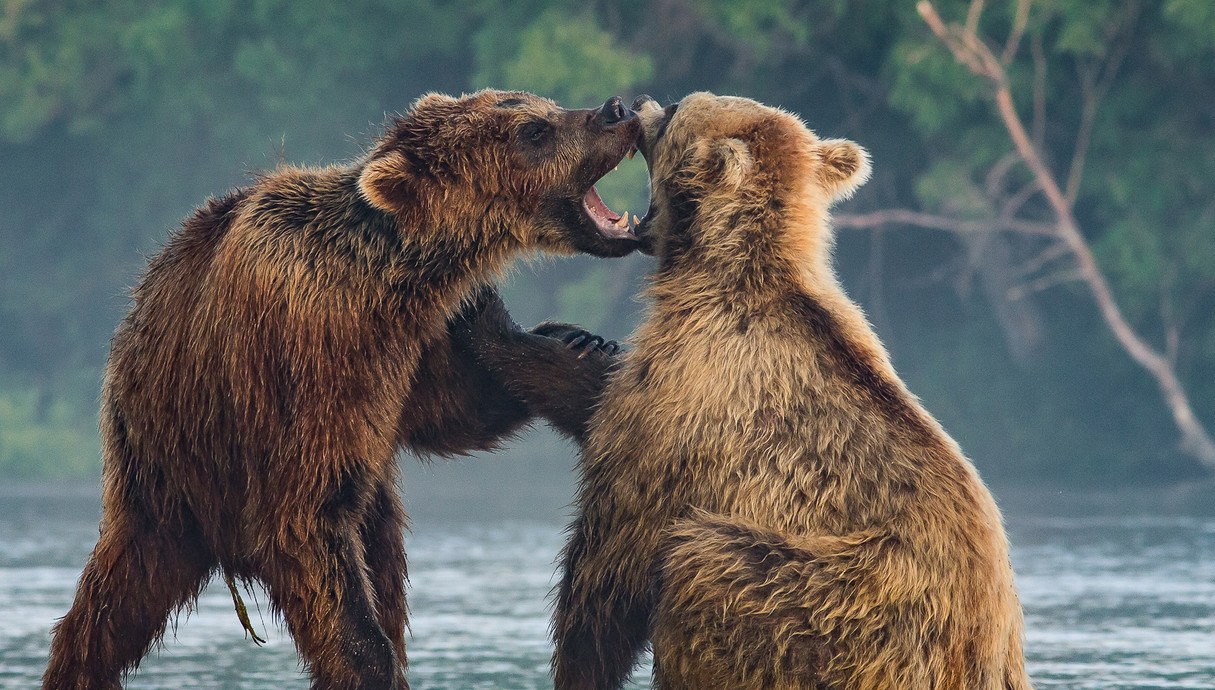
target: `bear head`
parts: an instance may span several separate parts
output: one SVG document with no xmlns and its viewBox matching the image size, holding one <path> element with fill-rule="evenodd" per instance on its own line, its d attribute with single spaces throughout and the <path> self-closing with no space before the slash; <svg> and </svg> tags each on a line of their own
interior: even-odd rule
<svg viewBox="0 0 1215 690">
<path fill-rule="evenodd" d="M 741 249 L 740 244 L 755 236 L 756 225 L 770 224 L 786 234 L 791 227 L 811 228 L 800 237 L 802 244 L 830 245 L 824 222 L 829 205 L 852 194 L 869 177 L 869 156 L 859 145 L 843 139 L 820 139 L 794 115 L 744 98 L 716 96 L 702 91 L 664 108 L 648 96 L 639 96 L 633 105 L 644 125 L 640 147 L 650 170 L 651 204 L 645 218 L 636 227 L 643 251 L 668 259 L 692 244 Z"/>
<path fill-rule="evenodd" d="M 455 228 L 471 234 L 487 228 L 514 240 L 521 249 L 540 249 L 557 253 L 584 252 L 599 256 L 624 256 L 640 245 L 628 223 L 604 205 L 593 184 L 636 151 L 641 121 L 614 96 L 598 109 L 568 110 L 547 99 L 523 92 L 485 90 L 458 98 L 434 93 L 418 99 L 404 116 L 394 119 L 364 163 L 358 187 L 369 204 L 398 217 L 403 232 L 423 232 L 428 228 Z M 485 241 L 469 235 L 469 242 Z"/>
</svg>

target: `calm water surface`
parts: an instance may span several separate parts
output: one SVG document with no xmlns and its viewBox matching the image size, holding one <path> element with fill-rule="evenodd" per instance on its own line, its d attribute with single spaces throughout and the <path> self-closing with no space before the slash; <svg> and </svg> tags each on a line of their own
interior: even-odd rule
<svg viewBox="0 0 1215 690">
<path fill-rule="evenodd" d="M 1029 667 L 1039 689 L 1215 688 L 1215 501 L 1204 491 L 1199 497 L 1166 494 L 1089 497 L 1082 502 L 1067 496 L 1039 497 L 1029 507 L 1005 507 L 1020 590 L 1026 611 Z M 414 533 L 408 539 L 412 585 L 411 681 L 414 688 L 551 688 L 548 678 L 547 594 L 554 581 L 554 560 L 561 542 L 561 517 L 542 509 L 540 521 L 492 515 L 469 521 L 462 510 L 415 511 Z M 68 609 L 80 569 L 97 536 L 97 500 L 92 490 L 0 489 L 0 688 L 33 688 L 44 666 L 51 623 Z M 224 586 L 210 586 L 192 613 L 183 615 L 158 654 L 149 655 L 127 688 L 307 688 L 292 642 L 265 609 L 265 593 L 257 593 L 262 615 L 247 597 L 254 623 L 270 641 L 262 648 L 245 639 Z M 634 676 L 639 688 L 648 686 L 648 669 Z"/>
</svg>

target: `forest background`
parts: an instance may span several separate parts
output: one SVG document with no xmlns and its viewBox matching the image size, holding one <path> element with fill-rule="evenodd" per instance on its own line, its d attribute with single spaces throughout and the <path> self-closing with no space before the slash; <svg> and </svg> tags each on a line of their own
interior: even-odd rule
<svg viewBox="0 0 1215 690">
<path fill-rule="evenodd" d="M 697 89 L 748 96 L 799 113 L 820 135 L 855 139 L 872 153 L 875 175 L 853 200 L 837 208 L 837 268 L 847 292 L 865 308 L 906 381 L 991 481 L 1070 486 L 1176 482 L 1215 474 L 1209 434 L 1215 420 L 1215 4 L 1204 0 L 1029 0 L 994 2 L 855 0 L 454 1 L 322 0 L 3 0 L 0 9 L 0 478 L 90 480 L 100 472 L 95 410 L 110 335 L 129 305 L 127 291 L 173 227 L 206 197 L 249 182 L 252 173 L 284 163 L 323 164 L 358 158 L 389 114 L 427 91 L 465 92 L 486 86 L 530 90 L 577 108 L 647 92 L 665 104 Z M 557 317 L 623 339 L 645 308 L 636 297 L 653 262 L 639 255 L 622 260 L 566 259 L 524 264 L 503 286 L 509 308 L 522 324 Z M 528 435 L 510 448 L 518 481 L 542 481 L 572 453 L 549 436 Z M 640 156 L 599 185 L 609 206 L 644 211 L 646 177 Z"/>
</svg>

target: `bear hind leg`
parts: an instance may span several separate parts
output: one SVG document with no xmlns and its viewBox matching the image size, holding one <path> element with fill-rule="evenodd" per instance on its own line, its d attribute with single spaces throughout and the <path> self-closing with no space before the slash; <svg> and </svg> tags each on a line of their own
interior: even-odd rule
<svg viewBox="0 0 1215 690">
<path fill-rule="evenodd" d="M 195 600 L 217 564 L 193 516 L 180 515 L 163 523 L 129 508 L 119 512 L 108 510 L 98 542 L 80 578 L 74 603 L 68 613 L 54 626 L 49 664 L 42 681 L 45 688 L 119 688 L 122 675 L 135 667 L 154 642 L 162 636 L 169 618 L 177 609 Z"/>
<path fill-rule="evenodd" d="M 408 626 L 408 609 L 406 601 L 406 588 L 408 580 L 406 556 L 403 539 L 407 518 L 393 484 L 387 481 L 379 487 L 364 519 L 362 534 L 367 571 L 374 597 L 377 620 L 390 641 L 403 669 L 407 664 L 405 645 L 405 633 Z M 397 681 L 403 685 L 404 675 Z"/>
<path fill-rule="evenodd" d="M 327 522 L 322 524 L 304 541 L 278 547 L 265 561 L 258 576 L 266 585 L 272 606 L 280 612 L 312 677 L 312 687 L 318 690 L 404 690 L 407 686 L 398 656 L 377 615 L 373 591 L 365 562 L 361 534 L 357 524 Z"/>
<path fill-rule="evenodd" d="M 830 603 L 842 590 L 852 590 L 848 580 L 860 572 L 852 555 L 872 544 L 875 535 L 863 534 L 792 541 L 784 535 L 731 518 L 701 512 L 675 526 L 657 561 L 657 605 L 654 617 L 653 643 L 656 689 L 677 690 L 711 687 L 791 689 L 836 687 L 828 674 L 846 650 L 835 637 L 823 634 L 812 622 L 832 609 Z"/>
</svg>

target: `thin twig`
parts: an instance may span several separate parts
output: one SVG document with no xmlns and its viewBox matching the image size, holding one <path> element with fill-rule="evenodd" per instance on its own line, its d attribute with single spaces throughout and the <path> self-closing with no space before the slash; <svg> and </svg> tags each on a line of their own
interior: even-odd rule
<svg viewBox="0 0 1215 690">
<path fill-rule="evenodd" d="M 1034 145 L 1040 148 L 1044 146 L 1046 121 L 1046 77 L 1047 63 L 1040 36 L 1034 35 L 1030 45 L 1032 60 L 1034 66 L 1033 79 L 1033 115 L 1032 128 Z"/>
<path fill-rule="evenodd" d="M 1020 160 L 1019 156 L 1016 151 L 1009 151 L 996 162 L 986 176 L 985 183 L 986 196 L 991 199 L 996 198 L 999 194 L 1004 178 L 1007 174 Z"/>
<path fill-rule="evenodd" d="M 1011 217 L 1015 215 L 1028 200 L 1041 190 L 1041 184 L 1036 178 L 1031 180 L 1024 185 L 1014 194 L 1006 199 L 1001 206 L 1000 213 L 1001 217 Z"/>
<path fill-rule="evenodd" d="M 1071 206 L 1074 206 L 1082 179 L 1087 151 L 1091 142 L 1092 132 L 1098 107 L 1109 91 L 1132 42 L 1134 27 L 1140 9 L 1137 3 L 1131 4 L 1125 24 L 1128 28 L 1124 35 L 1120 27 L 1114 33 L 1122 35 L 1122 40 L 1117 41 L 1112 52 L 1101 68 L 1101 74 L 1098 78 L 1090 72 L 1081 71 L 1081 85 L 1083 100 L 1080 124 L 1065 189 L 1065 197 Z"/>
<path fill-rule="evenodd" d="M 1007 66 L 1016 55 L 1028 21 L 1031 0 L 1018 0 L 1018 5 L 1015 13 L 1013 27 L 1000 58 L 1001 64 Z"/>
<path fill-rule="evenodd" d="M 1069 282 L 1085 280 L 1079 271 L 1069 270 L 1040 277 L 1022 284 L 1011 287 L 1006 291 L 1006 298 L 1010 301 L 1016 301 L 1038 292 Z"/>
<path fill-rule="evenodd" d="M 872 228 L 888 225 L 906 225 L 947 231 L 962 234 L 974 234 L 1005 231 L 1048 237 L 1058 237 L 1054 224 L 1026 221 L 1012 218 L 971 221 L 914 211 L 907 209 L 886 209 L 863 214 L 842 214 L 833 216 L 832 223 L 836 228 L 852 228 L 859 229 Z"/>
<path fill-rule="evenodd" d="M 972 0 L 968 13 L 965 25 L 965 34 L 970 40 L 974 40 L 977 35 L 977 31 L 980 18 L 984 8 L 985 0 Z"/>
<path fill-rule="evenodd" d="M 1012 274 L 1012 278 L 1021 278 L 1037 272 L 1050 263 L 1071 253 L 1070 248 L 1066 243 L 1058 242 L 1051 245 L 1034 257 L 1015 269 Z"/>
<path fill-rule="evenodd" d="M 1086 155 L 1091 138 L 1099 97 L 1097 93 L 1091 68 L 1078 67 L 1082 103 L 1080 124 L 1078 129 L 1065 189 L 1065 198 L 1069 207 L 1073 207 L 1078 193 L 1083 172 Z"/>
</svg>

